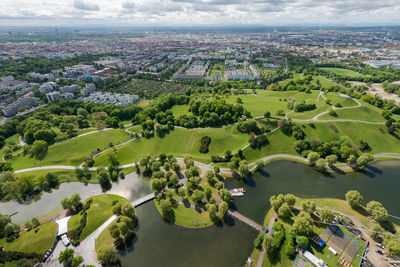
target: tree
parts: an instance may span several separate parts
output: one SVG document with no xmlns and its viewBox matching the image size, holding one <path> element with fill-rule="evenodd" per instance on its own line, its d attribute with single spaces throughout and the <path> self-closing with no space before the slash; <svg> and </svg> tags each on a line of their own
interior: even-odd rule
<svg viewBox="0 0 400 267">
<path fill-rule="evenodd" d="M 312 232 L 313 234 L 312 222 L 313 222 L 309 214 L 308 213 L 300 212 L 298 216 L 294 219 L 294 222 L 292 226 L 291 231 L 297 235 L 311 236 Z"/>
<path fill-rule="evenodd" d="M 268 111 L 267 110 L 264 114 L 264 118 L 270 118 L 271 117 L 271 113 Z"/>
<path fill-rule="evenodd" d="M 257 171 L 261 170 L 264 166 L 264 162 L 261 160 L 257 160 L 256 163 L 256 169 Z"/>
<path fill-rule="evenodd" d="M 383 233 L 384 231 L 384 230 L 379 224 L 375 223 L 370 227 L 370 236 L 376 241 L 380 241 L 380 233 Z"/>
<path fill-rule="evenodd" d="M 326 169 L 326 161 L 323 159 L 322 158 L 318 159 L 315 163 L 315 169 L 321 172 L 325 171 Z"/>
<path fill-rule="evenodd" d="M 347 192 L 345 196 L 346 198 L 347 203 L 353 208 L 355 208 L 361 205 L 363 198 L 359 192 L 355 190 L 351 190 Z"/>
<path fill-rule="evenodd" d="M 34 228 L 35 228 L 40 225 L 40 224 L 39 220 L 35 217 L 33 218 L 32 218 L 31 222 Z"/>
<path fill-rule="evenodd" d="M 122 206 L 121 202 L 117 202 L 112 208 L 113 214 L 116 215 L 121 215 L 121 206 Z"/>
<path fill-rule="evenodd" d="M 326 157 L 326 161 L 331 168 L 335 163 L 336 163 L 338 159 L 336 155 L 329 155 Z"/>
<path fill-rule="evenodd" d="M 130 203 L 126 203 L 122 205 L 121 210 L 121 214 L 124 216 L 126 216 L 130 218 L 135 218 L 135 209 Z"/>
<path fill-rule="evenodd" d="M 374 201 L 370 201 L 366 206 L 367 209 L 372 218 L 377 221 L 380 222 L 384 221 L 388 219 L 388 213 L 387 211 L 380 202 Z"/>
<path fill-rule="evenodd" d="M 217 212 L 218 210 L 216 205 L 214 204 L 209 204 L 207 210 L 212 221 L 215 221 L 217 218 Z"/>
<path fill-rule="evenodd" d="M 7 216 L 0 214 L 0 236 L 1 238 L 4 234 L 4 230 L 6 226 L 7 225 L 11 222 L 11 218 L 8 216 Z"/>
<path fill-rule="evenodd" d="M 264 238 L 263 243 L 262 245 L 265 250 L 267 254 L 274 254 L 277 248 L 276 243 L 273 237 L 271 236 L 267 236 L 267 234 Z"/>
<path fill-rule="evenodd" d="M 117 256 L 117 252 L 114 246 L 103 246 L 105 247 L 101 247 L 98 252 L 97 255 L 98 260 L 103 264 L 109 264 L 115 261 Z"/>
<path fill-rule="evenodd" d="M 68 197 L 64 197 L 61 201 L 62 208 L 66 210 L 70 210 L 70 212 L 73 208 L 72 202 L 71 201 Z"/>
<path fill-rule="evenodd" d="M 315 211 L 316 207 L 315 201 L 309 200 L 304 200 L 302 203 L 302 209 L 306 212 L 310 213 Z"/>
<path fill-rule="evenodd" d="M 112 238 L 117 239 L 119 238 L 121 234 L 118 226 L 116 223 L 114 223 L 110 226 L 109 231 L 109 232 Z"/>
<path fill-rule="evenodd" d="M 194 203 L 197 205 L 201 204 L 203 199 L 205 196 L 205 195 L 202 191 L 195 189 L 191 197 Z"/>
<path fill-rule="evenodd" d="M 72 194 L 70 198 L 72 206 L 73 206 L 75 210 L 78 210 L 82 205 L 81 198 L 79 194 L 77 193 L 73 194 Z"/>
<path fill-rule="evenodd" d="M 290 194 L 286 194 L 284 198 L 285 203 L 287 203 L 287 205 L 291 208 L 293 207 L 296 201 L 296 199 L 294 195 Z"/>
<path fill-rule="evenodd" d="M 84 262 L 84 260 L 82 256 L 76 256 L 78 257 L 74 257 L 72 260 L 71 265 L 73 267 L 77 267 Z"/>
<path fill-rule="evenodd" d="M 309 239 L 305 236 L 299 235 L 297 236 L 296 237 L 296 242 L 300 247 L 304 248 L 308 247 L 309 243 Z"/>
<path fill-rule="evenodd" d="M 400 255 L 400 241 L 397 237 L 391 236 L 386 236 L 384 240 L 385 250 L 388 256 L 393 257 L 399 257 Z"/>
<path fill-rule="evenodd" d="M 70 248 L 68 248 L 66 249 L 60 253 L 58 260 L 60 264 L 62 263 L 66 263 L 70 260 L 71 260 L 74 254 L 74 250 Z"/>
<path fill-rule="evenodd" d="M 357 160 L 357 164 L 359 168 L 363 168 L 365 167 L 374 160 L 374 156 L 372 154 L 368 153 L 363 153 Z"/>
<path fill-rule="evenodd" d="M 4 232 L 6 236 L 8 236 L 12 235 L 15 231 L 15 227 L 11 224 L 7 224 L 4 229 Z"/>
<path fill-rule="evenodd" d="M 278 211 L 280 207 L 284 202 L 284 196 L 281 194 L 277 195 L 279 196 L 272 195 L 274 196 L 271 196 L 269 200 L 271 205 L 275 211 L 275 212 L 279 212 Z"/>
<path fill-rule="evenodd" d="M 227 211 L 229 207 L 227 203 L 227 202 L 224 201 L 220 203 L 218 209 L 221 217 L 223 217 Z"/>
<path fill-rule="evenodd" d="M 30 152 L 31 152 L 31 156 L 35 158 L 36 159 L 41 160 L 47 155 L 48 149 L 48 144 L 46 141 L 40 140 L 36 140 L 31 147 Z"/>
<path fill-rule="evenodd" d="M 168 219 L 169 218 L 172 216 L 173 208 L 172 210 L 172 205 L 170 201 L 165 199 L 161 199 L 159 207 L 160 205 L 161 212 L 164 218 Z"/>
<path fill-rule="evenodd" d="M 291 213 L 291 210 L 288 204 L 287 203 L 283 203 L 279 209 L 278 208 L 278 213 L 280 217 L 282 217 L 286 218 L 290 217 Z"/>
<path fill-rule="evenodd" d="M 247 162 L 243 160 L 243 161 L 240 162 L 239 169 L 239 173 L 241 174 L 242 178 L 243 178 L 247 177 L 250 173 L 249 168 Z"/>
<path fill-rule="evenodd" d="M 346 162 L 349 166 L 353 166 L 357 163 L 357 159 L 355 155 L 351 154 L 353 155 L 351 155 L 347 158 Z"/>
<path fill-rule="evenodd" d="M 285 252 L 286 256 L 287 256 L 291 259 L 294 259 L 295 253 L 295 248 L 292 240 L 290 240 L 287 244 L 285 248 Z"/>
<path fill-rule="evenodd" d="M 311 151 L 313 152 L 309 152 L 308 156 L 307 154 L 307 159 L 310 165 L 314 165 L 316 163 L 320 156 L 317 152 Z"/>
<path fill-rule="evenodd" d="M 323 222 L 332 222 L 335 216 L 333 212 L 329 209 L 326 207 L 322 208 L 319 212 L 319 213 Z"/>
</svg>

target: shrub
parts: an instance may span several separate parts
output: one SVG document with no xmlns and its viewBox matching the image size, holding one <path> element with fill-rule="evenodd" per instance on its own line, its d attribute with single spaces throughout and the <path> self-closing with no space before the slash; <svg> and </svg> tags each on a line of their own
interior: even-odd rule
<svg viewBox="0 0 400 267">
<path fill-rule="evenodd" d="M 206 153 L 208 152 L 208 148 L 211 141 L 211 138 L 208 136 L 203 136 L 201 139 L 201 144 L 199 150 L 200 153 Z"/>
</svg>

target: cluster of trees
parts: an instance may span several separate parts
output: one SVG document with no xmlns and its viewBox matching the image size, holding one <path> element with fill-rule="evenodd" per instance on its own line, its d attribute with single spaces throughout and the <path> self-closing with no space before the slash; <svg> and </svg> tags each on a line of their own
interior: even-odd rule
<svg viewBox="0 0 400 267">
<path fill-rule="evenodd" d="M 292 135 L 298 140 L 301 140 L 305 138 L 306 136 L 305 132 L 299 127 L 291 119 L 287 119 L 283 118 L 278 122 L 278 126 L 281 131 L 285 134 L 289 136 L 293 136 Z"/>
<path fill-rule="evenodd" d="M 59 184 L 59 180 L 57 176 L 50 172 L 45 175 L 40 175 L 35 177 L 31 176 L 17 176 L 10 172 L 2 172 L 0 175 L 0 200 L 9 200 L 14 199 L 18 200 L 23 201 L 41 192 L 50 190 L 55 187 Z"/>
<path fill-rule="evenodd" d="M 84 261 L 83 257 L 82 256 L 78 256 L 74 257 L 74 255 L 75 251 L 71 248 L 68 248 L 66 249 L 60 253 L 58 260 L 60 264 L 62 264 L 65 266 L 77 267 L 81 265 Z M 87 266 L 93 266 L 91 265 L 84 265 Z"/>
<path fill-rule="evenodd" d="M 328 164 L 331 168 L 336 163 L 338 159 L 337 155 L 334 154 L 326 156 L 325 159 L 319 157 L 321 156 L 316 152 L 309 152 L 308 156 L 307 154 L 307 159 L 310 165 L 315 167 L 317 170 L 322 171 L 326 171 L 326 164 Z M 374 161 L 374 157 L 372 154 L 368 153 L 364 153 L 357 157 L 356 155 L 352 154 L 348 155 L 346 162 L 348 165 L 354 169 L 361 169 L 365 168 L 368 164 Z"/>
<path fill-rule="evenodd" d="M 295 101 L 289 101 L 288 104 L 288 108 L 294 110 L 296 112 L 301 112 L 308 111 L 316 109 L 316 104 L 314 103 L 308 103 L 304 101 L 300 103 L 296 103 Z"/>
<path fill-rule="evenodd" d="M 383 82 L 382 85 L 385 91 L 391 93 L 399 94 L 400 88 L 400 84 L 393 84 L 385 82 Z"/>
<path fill-rule="evenodd" d="M 208 151 L 209 144 L 211 143 L 211 138 L 208 136 L 204 136 L 201 138 L 201 142 L 199 150 L 200 153 L 207 153 Z"/>
<path fill-rule="evenodd" d="M 242 115 L 250 117 L 250 113 L 244 109 L 242 105 L 225 103 L 227 102 L 224 100 L 217 99 L 213 100 L 207 101 L 202 101 L 198 100 L 190 102 L 190 111 L 195 115 L 182 115 L 178 117 L 175 122 L 177 126 L 181 126 L 186 128 L 205 127 L 219 126 L 237 122 Z"/>
<path fill-rule="evenodd" d="M 392 235 L 393 231 L 393 227 L 392 223 L 388 220 L 389 216 L 388 212 L 380 202 L 372 200 L 364 207 L 362 205 L 363 200 L 363 196 L 356 190 L 350 190 L 345 195 L 347 203 L 354 209 L 359 210 L 365 209 L 371 218 L 377 222 L 371 225 L 370 230 L 370 236 L 375 240 L 384 244 L 385 248 L 385 252 L 392 257 L 400 257 L 400 239 L 397 237 Z"/>
<path fill-rule="evenodd" d="M 117 202 L 113 203 L 113 214 L 118 215 L 118 219 L 112 224 L 110 226 L 108 230 L 110 234 L 115 241 L 114 244 L 117 249 L 122 249 L 126 247 L 130 246 L 135 236 L 134 231 L 137 221 L 134 207 L 129 203 L 121 204 L 123 203 L 117 201 Z"/>
<path fill-rule="evenodd" d="M 311 90 L 319 90 L 321 89 L 321 85 L 318 79 L 315 84 L 311 82 L 313 79 L 312 75 L 306 75 L 308 76 L 291 79 L 286 82 L 278 83 L 271 83 L 268 87 L 267 89 L 275 91 L 299 91 L 309 93 L 311 93 Z"/>
</svg>

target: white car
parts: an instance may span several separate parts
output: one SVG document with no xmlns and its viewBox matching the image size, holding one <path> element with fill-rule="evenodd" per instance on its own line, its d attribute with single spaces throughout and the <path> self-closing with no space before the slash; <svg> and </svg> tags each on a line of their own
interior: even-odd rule
<svg viewBox="0 0 400 267">
<path fill-rule="evenodd" d="M 70 245 L 70 242 L 67 236 L 65 234 L 61 236 L 61 239 L 63 243 L 66 247 Z"/>
</svg>

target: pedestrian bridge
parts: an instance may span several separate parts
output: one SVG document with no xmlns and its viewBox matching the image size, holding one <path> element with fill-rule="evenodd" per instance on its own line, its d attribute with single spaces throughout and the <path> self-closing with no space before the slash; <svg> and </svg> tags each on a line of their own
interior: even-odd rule
<svg viewBox="0 0 400 267">
<path fill-rule="evenodd" d="M 135 208 L 155 198 L 155 193 L 151 193 L 151 194 L 146 195 L 136 200 L 131 203 Z"/>
</svg>

